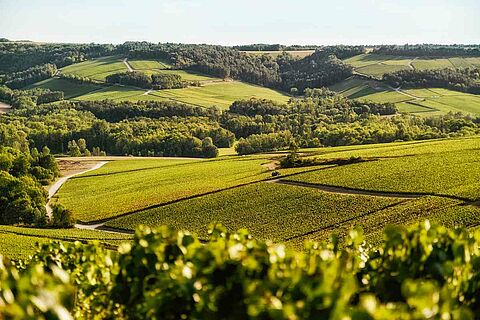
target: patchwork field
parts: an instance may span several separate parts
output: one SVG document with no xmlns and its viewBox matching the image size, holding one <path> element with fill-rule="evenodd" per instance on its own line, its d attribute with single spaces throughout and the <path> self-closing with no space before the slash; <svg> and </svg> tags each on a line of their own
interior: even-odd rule
<svg viewBox="0 0 480 320">
<path fill-rule="evenodd" d="M 252 97 L 263 98 L 281 102 L 287 102 L 290 97 L 271 89 L 235 81 L 217 82 L 205 84 L 200 87 L 190 87 L 182 89 L 154 90 L 148 93 L 144 90 L 130 87 L 116 86 L 111 86 L 76 98 L 76 100 L 99 100 L 110 99 L 120 101 L 176 101 L 198 106 L 217 106 L 221 108 L 228 108 L 234 101 L 242 99 L 248 99 Z"/>
<path fill-rule="evenodd" d="M 137 160 L 113 161 L 105 165 L 99 175 L 94 171 L 70 179 L 60 190 L 57 194 L 59 201 L 74 212 L 79 220 L 85 222 L 101 220 L 157 205 L 220 190 L 269 178 L 271 172 L 262 165 L 266 160 L 253 157 L 249 158 L 234 157 L 227 159 L 179 162 L 175 164 L 155 167 L 151 167 L 151 160 Z M 296 172 L 308 169 L 301 168 L 288 170 L 285 172 Z"/>
<path fill-rule="evenodd" d="M 264 182 L 236 188 L 144 211 L 108 222 L 107 226 L 134 230 L 137 225 L 142 224 L 150 226 L 171 225 L 178 229 L 183 229 L 195 232 L 202 238 L 206 238 L 209 224 L 213 222 L 221 223 L 231 231 L 246 227 L 254 237 L 276 241 L 283 241 L 301 236 L 317 229 L 321 229 L 341 221 L 351 219 L 377 211 L 402 201 L 398 199 L 363 196 L 329 194 L 312 189 Z"/>
<path fill-rule="evenodd" d="M 355 71 L 355 72 L 377 78 L 381 78 L 383 74 L 403 70 L 415 69 L 417 70 L 434 69 L 453 68 L 476 67 L 480 66 L 480 57 L 464 58 L 466 57 L 433 58 L 415 57 L 404 57 L 383 55 L 367 53 L 348 58 L 344 60 L 344 62 L 353 66 Z"/>
<path fill-rule="evenodd" d="M 386 144 L 308 149 L 300 151 L 306 156 L 324 159 L 363 157 L 367 162 L 338 166 L 319 166 L 291 169 L 280 169 L 281 177 L 272 180 L 270 172 L 264 165 L 281 154 L 260 155 L 241 157 L 226 156 L 217 160 L 146 159 L 118 160 L 111 162 L 99 169 L 69 180 L 59 191 L 57 200 L 75 212 L 80 221 L 104 222 L 104 226 L 116 230 L 133 230 L 139 224 L 154 226 L 165 224 L 195 232 L 204 238 L 211 222 L 223 223 L 229 230 L 248 228 L 255 237 L 285 242 L 297 248 L 306 240 L 325 240 L 334 232 L 344 237 L 351 227 L 358 224 L 363 226 L 369 240 L 373 243 L 381 240 L 381 231 L 388 224 L 408 224 L 425 218 L 451 226 L 464 225 L 472 228 L 480 224 L 480 169 L 480 137 L 469 138 L 403 142 Z"/>
<path fill-rule="evenodd" d="M 404 89 L 396 91 L 379 81 L 363 79 L 355 76 L 330 87 L 330 89 L 352 99 L 366 100 L 376 102 L 390 102 L 395 104 L 400 112 L 428 116 L 442 115 L 451 112 L 455 113 L 460 112 L 464 114 L 480 115 L 480 96 L 441 88 L 415 89 Z"/>
<path fill-rule="evenodd" d="M 313 184 L 318 184 L 344 187 L 362 190 L 426 194 L 451 196 L 474 201 L 480 200 L 480 155 L 480 140 L 477 140 L 476 148 L 454 151 L 447 151 L 413 156 L 384 159 L 360 163 L 296 175 L 288 178 L 288 180 Z"/>
<path fill-rule="evenodd" d="M 230 81 L 184 70 L 174 70 L 167 62 L 155 60 L 129 59 L 128 63 L 135 70 L 150 74 L 162 73 L 179 75 L 185 81 L 199 81 L 202 86 L 177 89 L 148 91 L 144 89 L 127 86 L 115 85 L 100 86 L 108 75 L 128 70 L 121 56 L 110 56 L 82 62 L 65 67 L 60 70 L 63 74 L 71 74 L 96 80 L 100 84 L 78 84 L 64 79 L 52 78 L 34 84 L 28 87 L 64 91 L 66 99 L 90 101 L 109 99 L 117 101 L 175 101 L 202 107 L 217 106 L 221 108 L 228 108 L 235 100 L 248 99 L 253 97 L 273 100 L 279 102 L 286 102 L 291 98 L 283 93 L 267 88 L 237 81 Z"/>
<path fill-rule="evenodd" d="M 285 51 L 241 51 L 249 55 L 269 55 L 273 57 L 277 57 L 279 55 L 284 52 L 286 52 L 295 57 L 303 58 L 312 54 L 316 51 L 314 50 L 294 50 L 288 51 L 289 50 Z"/>
</svg>

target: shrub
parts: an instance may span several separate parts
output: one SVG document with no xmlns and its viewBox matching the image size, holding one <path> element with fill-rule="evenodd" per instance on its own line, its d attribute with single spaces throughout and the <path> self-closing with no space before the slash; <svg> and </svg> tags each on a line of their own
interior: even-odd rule
<svg viewBox="0 0 480 320">
<path fill-rule="evenodd" d="M 74 226 L 75 222 L 75 218 L 73 212 L 62 205 L 58 203 L 56 203 L 52 205 L 52 217 L 51 224 L 53 227 L 62 228 L 69 228 Z"/>
</svg>

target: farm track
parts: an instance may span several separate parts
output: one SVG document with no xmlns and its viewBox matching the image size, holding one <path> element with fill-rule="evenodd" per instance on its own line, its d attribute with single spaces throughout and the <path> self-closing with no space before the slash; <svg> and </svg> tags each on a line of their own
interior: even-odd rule
<svg viewBox="0 0 480 320">
<path fill-rule="evenodd" d="M 369 196 L 390 198 L 407 199 L 416 199 L 425 196 L 431 195 L 433 194 L 411 193 L 388 192 L 376 191 L 372 191 L 357 189 L 326 185 L 294 181 L 278 179 L 268 181 L 269 183 L 276 183 L 289 185 L 303 187 L 318 189 L 324 192 L 345 195 L 362 195 Z"/>
<path fill-rule="evenodd" d="M 80 172 L 75 173 L 62 177 L 56 181 L 53 185 L 49 187 L 46 208 L 47 214 L 50 218 L 51 217 L 52 209 L 50 205 L 50 200 L 58 191 L 65 182 L 69 179 L 77 175 L 78 175 L 91 171 L 95 170 L 101 167 L 107 163 L 107 161 L 101 161 L 90 168 Z"/>
<path fill-rule="evenodd" d="M 134 70 L 128 61 L 128 58 L 124 58 L 123 62 L 127 68 L 129 72 L 134 72 Z"/>
</svg>

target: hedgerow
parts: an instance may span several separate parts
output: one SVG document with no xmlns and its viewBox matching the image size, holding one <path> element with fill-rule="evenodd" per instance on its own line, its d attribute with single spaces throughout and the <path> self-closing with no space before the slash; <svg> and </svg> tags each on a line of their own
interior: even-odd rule
<svg viewBox="0 0 480 320">
<path fill-rule="evenodd" d="M 8 266 L 2 262 L 0 267 L 0 318 L 27 318 L 70 319 L 66 312 L 79 319 L 383 319 L 479 319 L 480 304 L 477 300 L 480 290 L 480 235 L 461 229 L 451 230 L 425 221 L 410 228 L 390 227 L 385 230 L 385 241 L 377 248 L 366 248 L 361 229 L 352 229 L 348 238 L 342 244 L 334 238 L 328 243 L 307 243 L 301 252 L 291 250 L 282 245 L 255 240 L 244 230 L 229 234 L 221 225 L 212 228 L 208 242 L 202 243 L 192 234 L 163 227 L 156 229 L 141 227 L 137 229 L 133 243 L 124 243 L 116 253 L 95 245 L 51 243 L 43 245 L 28 262 Z"/>
</svg>

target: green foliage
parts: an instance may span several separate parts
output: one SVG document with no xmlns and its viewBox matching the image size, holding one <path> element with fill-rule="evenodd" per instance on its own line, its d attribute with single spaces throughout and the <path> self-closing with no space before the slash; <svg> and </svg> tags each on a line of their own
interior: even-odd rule
<svg viewBox="0 0 480 320">
<path fill-rule="evenodd" d="M 31 154 L 27 149 L 24 153 L 21 150 L 10 147 L 4 147 L 0 145 L 0 224 L 29 224 L 44 225 L 46 222 L 46 215 L 45 206 L 47 193 L 40 184 L 47 184 L 53 180 L 58 174 L 58 168 L 54 158 L 50 153 L 50 149 L 44 148 L 40 154 L 36 149 L 32 149 Z"/>
<path fill-rule="evenodd" d="M 402 200 L 391 198 L 383 198 L 358 195 L 345 195 L 326 193 L 314 189 L 273 183 L 262 182 L 231 189 L 146 210 L 106 222 L 107 226 L 124 229 L 135 230 L 138 225 L 145 225 L 151 227 L 167 225 L 179 230 L 188 230 L 195 233 L 202 239 L 208 239 L 208 226 L 213 221 L 220 223 L 230 231 L 234 231 L 243 228 L 248 229 L 254 238 L 282 242 L 289 246 L 301 248 L 303 241 L 322 233 L 323 239 L 328 239 L 328 235 L 335 229 L 349 221 L 360 221 L 362 216 L 373 215 L 384 208 L 399 204 Z"/>
<path fill-rule="evenodd" d="M 57 318 L 34 304 L 43 300 L 31 298 L 46 290 L 58 289 L 52 292 L 58 310 L 69 311 L 75 318 L 82 319 L 325 319 L 471 319 L 478 318 L 479 306 L 477 299 L 480 288 L 480 278 L 477 266 L 480 256 L 478 235 L 460 229 L 450 230 L 427 222 L 409 228 L 390 228 L 385 231 L 385 242 L 377 248 L 365 248 L 361 228 L 352 229 L 342 248 L 335 239 L 329 244 L 308 243 L 302 252 L 296 252 L 281 245 L 255 240 L 244 229 L 232 234 L 219 225 L 210 230 L 209 242 L 201 243 L 196 236 L 184 231 L 177 232 L 165 227 L 154 229 L 144 227 L 137 229 L 133 243 L 121 245 L 116 255 L 95 245 L 56 243 L 43 245 L 34 257 L 21 268 L 17 269 L 0 264 L 0 275 L 5 281 L 0 282 L 0 311 L 4 301 L 18 306 L 17 312 L 31 312 L 32 316 Z M 36 279 L 34 286 L 20 287 L 21 282 L 8 279 L 25 279 L 26 283 Z M 71 285 L 75 285 L 75 299 L 70 299 Z M 12 288 L 24 288 L 24 291 L 8 291 Z"/>
<path fill-rule="evenodd" d="M 51 222 L 50 222 L 53 227 L 60 228 L 70 228 L 74 226 L 76 220 L 71 210 L 66 209 L 63 205 L 56 203 L 52 205 L 52 217 Z"/>
<path fill-rule="evenodd" d="M 41 320 L 54 319 L 63 320 L 74 319 L 69 312 L 73 304 L 74 288 L 69 282 L 69 276 L 67 272 L 54 265 L 49 272 L 39 264 L 31 264 L 26 270 L 19 270 L 14 266 L 9 263 L 0 255 L 0 318 L 4 319 Z"/>
</svg>

